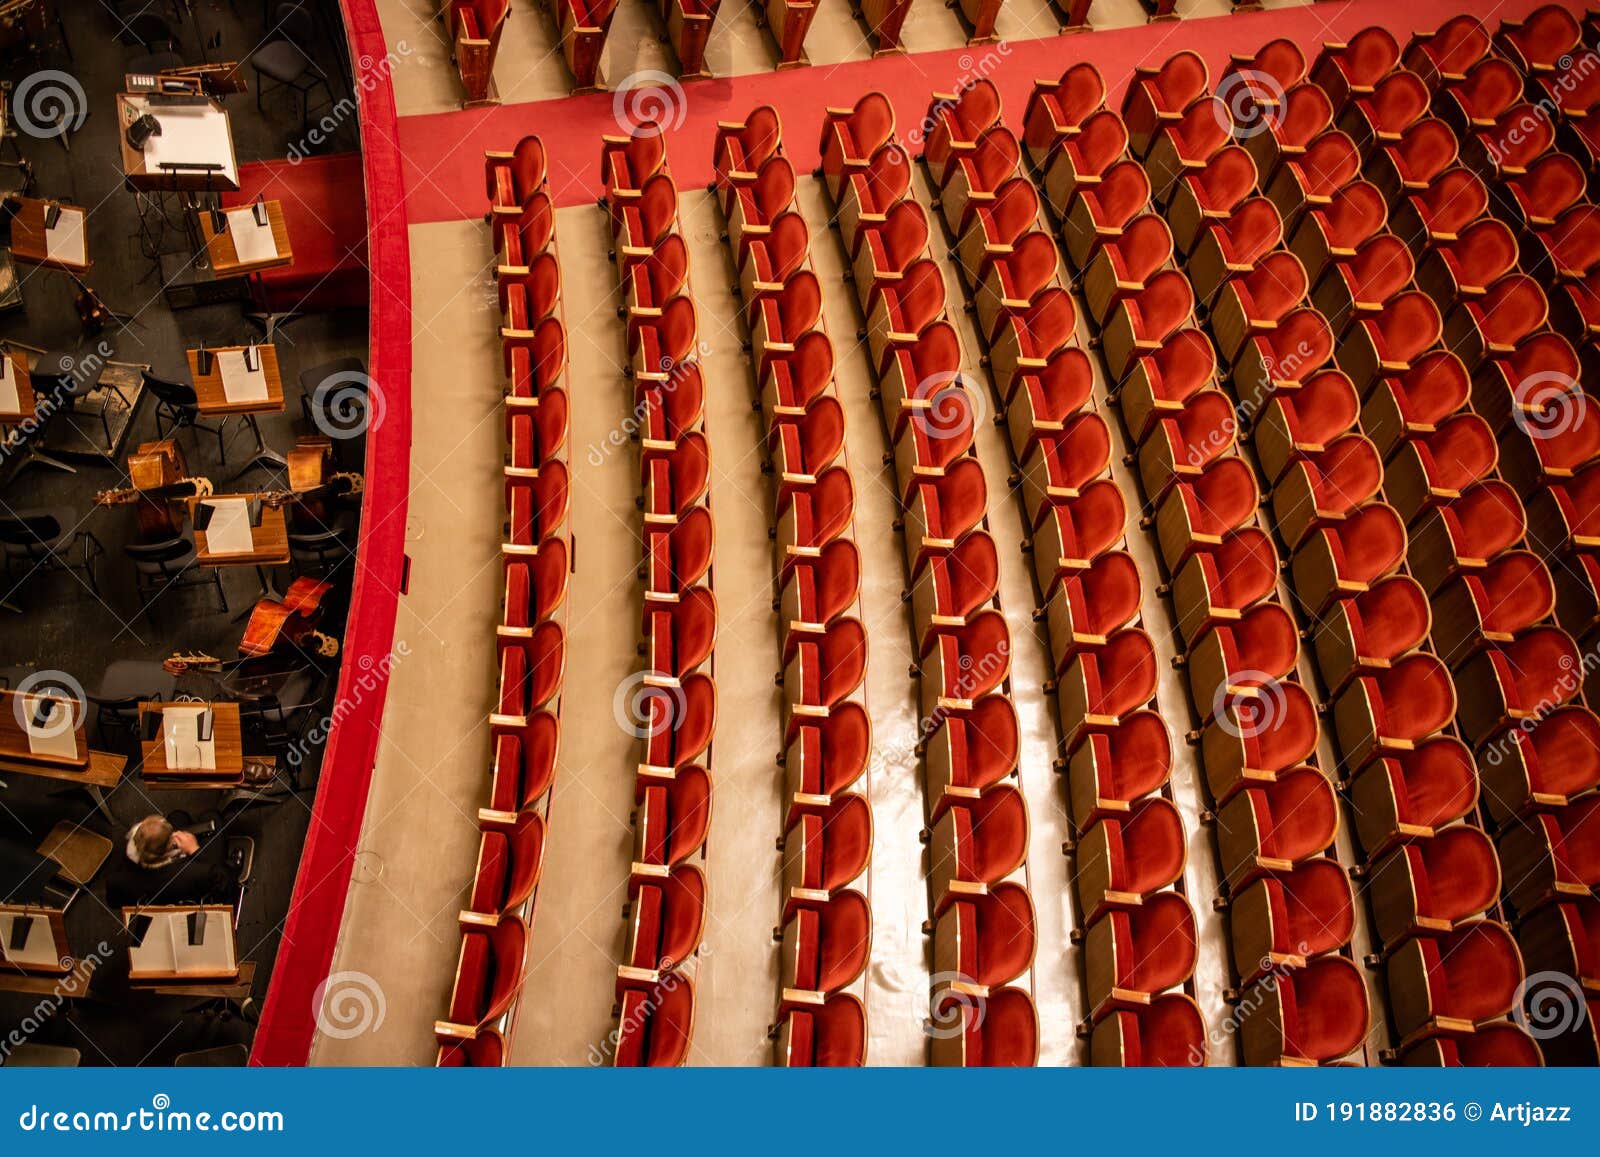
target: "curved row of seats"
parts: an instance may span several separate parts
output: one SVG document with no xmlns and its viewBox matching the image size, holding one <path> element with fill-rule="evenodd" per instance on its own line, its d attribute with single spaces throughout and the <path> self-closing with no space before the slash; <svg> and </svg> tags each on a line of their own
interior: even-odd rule
<svg viewBox="0 0 1600 1157">
<path fill-rule="evenodd" d="M 496 634 L 499 680 L 496 710 L 488 720 L 493 754 L 486 807 L 479 809 L 480 849 L 467 908 L 461 914 L 462 944 L 448 1014 L 435 1024 L 439 1066 L 497 1066 L 503 1064 L 523 978 L 527 946 L 541 872 L 550 796 L 560 739 L 560 705 L 566 648 L 565 599 L 570 565 L 568 456 L 569 406 L 564 382 L 567 354 L 559 254 L 554 240 L 545 151 L 538 137 L 529 136 L 509 152 L 488 152 L 485 167 L 489 222 L 497 259 L 496 275 L 506 387 L 504 417 L 508 451 L 504 469 L 503 612 Z"/>
<path fill-rule="evenodd" d="M 1000 94 L 989 81 L 978 81 L 956 97 L 935 95 L 925 124 L 932 126 L 923 155 L 985 350 L 1001 424 L 1006 428 L 1038 590 L 1035 617 L 1047 623 L 1053 672 L 1044 690 L 1056 696 L 1063 754 L 1055 766 L 1066 774 L 1075 838 L 1071 841 L 1087 984 L 1089 1013 L 1081 1027 L 1095 1064 L 1203 1065 L 1207 1047 L 1204 1019 L 1188 991 L 1198 958 L 1195 917 L 1178 885 L 1186 859 L 1183 821 L 1165 793 L 1172 765 L 1169 732 L 1154 705 L 1158 674 L 1154 643 L 1142 622 L 1142 580 L 1125 546 L 1126 502 L 1110 474 L 1111 435 L 1092 397 L 1095 370 L 1076 336 L 1076 307 L 1062 279 L 1056 239 L 1041 225 L 1039 193 L 1021 165 L 1024 143 L 1002 123 Z M 1067 136 L 1080 136 L 1082 124 L 1063 124 Z"/>
<path fill-rule="evenodd" d="M 1142 524 L 1155 530 L 1184 652 L 1203 765 L 1216 816 L 1216 844 L 1228 906 L 1236 987 L 1243 1058 L 1248 1064 L 1333 1062 L 1362 1043 L 1368 1018 L 1364 984 L 1348 956 L 1354 918 L 1349 884 L 1331 851 L 1338 822 L 1334 790 L 1314 762 L 1318 731 L 1314 705 L 1295 674 L 1300 646 L 1294 619 L 1277 597 L 1278 552 L 1256 513 L 1260 498 L 1254 473 L 1238 452 L 1238 431 L 1262 400 L 1241 404 L 1218 388 L 1219 358 L 1243 366 L 1256 336 L 1282 323 L 1293 333 L 1304 283 L 1271 261 L 1248 275 L 1230 248 L 1261 229 L 1272 208 L 1254 206 L 1231 218 L 1255 186 L 1254 168 L 1242 149 L 1226 147 L 1227 119 L 1153 107 L 1155 98 L 1188 91 L 1191 104 L 1206 86 L 1203 66 L 1188 73 L 1137 72 L 1120 116 L 1102 108 L 1104 87 L 1093 68 L 1078 66 L 1035 91 L 1024 124 L 1025 141 L 1081 272 L 1084 292 L 1151 512 Z M 1203 301 L 1215 344 L 1199 326 L 1195 307 Z"/>
<path fill-rule="evenodd" d="M 1276 460 L 1292 463 L 1273 491 L 1278 530 L 1294 554 L 1291 570 L 1304 609 L 1320 620 L 1318 655 L 1342 752 L 1358 786 L 1388 785 L 1424 752 L 1471 767 L 1464 748 L 1449 734 L 1456 707 L 1455 688 L 1446 664 L 1419 648 L 1430 628 L 1426 589 L 1406 574 L 1407 523 L 1429 516 L 1437 491 L 1427 468 L 1441 459 L 1457 470 L 1466 466 L 1454 446 L 1402 439 L 1384 425 L 1385 470 L 1378 445 L 1360 433 L 1355 392 L 1380 400 L 1419 376 L 1436 382 L 1449 371 L 1451 354 L 1429 355 L 1442 331 L 1437 309 L 1410 284 L 1414 265 L 1404 243 L 1383 231 L 1383 179 L 1363 184 L 1361 151 L 1351 133 L 1370 149 L 1382 130 L 1343 63 L 1364 59 L 1365 34 L 1325 52 L 1307 85 L 1304 58 L 1286 41 L 1270 44 L 1244 65 L 1253 90 L 1248 124 L 1209 94 L 1197 59 L 1172 61 L 1163 97 L 1199 82 L 1193 100 L 1156 138 L 1155 155 L 1187 170 L 1214 201 L 1223 182 L 1209 178 L 1230 146 L 1209 125 L 1234 121 L 1227 136 L 1259 140 L 1254 152 L 1268 167 L 1260 179 L 1236 179 L 1230 201 L 1208 207 L 1231 214 L 1261 186 L 1277 218 L 1275 236 L 1295 235 L 1303 263 L 1267 243 L 1242 266 L 1259 272 L 1275 259 L 1294 262 L 1296 299 L 1311 285 L 1316 311 L 1300 310 L 1302 334 L 1284 332 L 1296 314 L 1275 318 L 1272 336 L 1250 339 L 1234 367 L 1233 388 L 1253 410 L 1262 390 L 1287 399 L 1275 423 L 1258 419 L 1253 438 L 1270 481 Z M 1495 905 L 1499 864 L 1483 831 L 1465 822 L 1441 832 L 1399 829 L 1408 842 L 1396 848 L 1396 834 L 1369 830 L 1377 820 L 1358 795 L 1356 809 L 1369 859 L 1366 874 L 1400 1051 L 1423 1063 L 1464 1060 L 1439 1043 L 1450 1035 L 1436 1031 L 1454 994 L 1442 982 L 1471 952 L 1455 950 L 1454 938 L 1506 963 L 1473 1022 L 1504 1016 L 1515 997 L 1522 969 L 1502 925 L 1469 921 Z M 1489 1034 L 1504 1042 L 1498 1063 L 1538 1058 L 1527 1038 L 1510 1029 Z M 1338 388 L 1307 376 L 1331 355 L 1338 338 Z M 1224 330 L 1237 328 L 1239 309 L 1218 309 Z M 1473 806 L 1470 792 L 1459 808 L 1439 820 L 1459 819 Z M 1487 429 L 1472 417 L 1461 441 Z M 1431 560 L 1429 553 L 1412 550 L 1413 562 Z M 1351 234 L 1352 217 L 1365 229 Z"/>
<path fill-rule="evenodd" d="M 1468 227 L 1485 233 L 1492 224 L 1511 236 L 1507 268 L 1498 278 L 1458 295 L 1469 312 L 1452 332 L 1485 363 L 1474 383 L 1474 404 L 1496 418 L 1500 474 L 1527 496 L 1527 541 L 1536 551 L 1509 551 L 1456 584 L 1464 592 L 1440 609 L 1475 656 L 1470 665 L 1474 693 L 1484 699 L 1492 719 L 1477 757 L 1504 871 L 1504 895 L 1529 973 L 1570 977 L 1587 997 L 1587 1018 L 1543 1039 L 1544 1054 L 1553 1062 L 1594 1064 L 1600 1056 L 1595 1017 L 1600 1010 L 1600 905 L 1593 893 L 1600 876 L 1600 723 L 1583 702 L 1592 665 L 1583 659 L 1596 644 L 1597 567 L 1582 527 L 1593 522 L 1600 467 L 1600 416 L 1583 382 L 1599 369 L 1592 323 L 1600 314 L 1594 287 L 1600 276 L 1600 216 L 1588 193 L 1596 159 L 1585 115 L 1600 105 L 1600 27 L 1549 5 L 1519 22 L 1504 21 L 1493 35 L 1476 20 L 1460 18 L 1439 37 L 1408 47 L 1403 63 L 1411 68 L 1449 52 L 1445 65 L 1422 75 L 1431 82 L 1433 109 L 1458 136 L 1462 166 L 1480 181 L 1491 214 Z M 1570 636 L 1549 625 L 1552 614 Z"/>
<path fill-rule="evenodd" d="M 854 534 L 854 484 L 847 455 L 845 414 L 834 380 L 834 348 L 821 315 L 820 285 L 813 268 L 808 227 L 796 204 L 796 175 L 784 151 L 781 121 L 771 106 L 760 106 L 740 122 L 720 123 L 714 144 L 715 192 L 722 207 L 757 374 L 755 406 L 765 417 L 767 469 L 774 479 L 776 609 L 780 612 L 781 685 L 784 692 L 782 750 L 777 759 L 785 777 L 782 909 L 775 937 L 781 945 L 779 1005 L 774 1026 L 775 1063 L 783 1067 L 860 1066 L 866 1058 L 866 1008 L 855 991 L 868 963 L 871 935 L 871 899 L 863 889 L 873 845 L 872 813 L 865 796 L 854 789 L 869 765 L 872 732 L 865 701 L 866 635 L 860 600 L 861 561 Z"/>
<path fill-rule="evenodd" d="M 931 229 L 925 209 L 910 195 L 911 157 L 896 136 L 893 109 L 884 94 L 872 92 L 848 109 L 828 109 L 822 131 L 820 172 L 832 202 L 865 325 L 858 333 L 870 353 L 899 507 L 913 624 L 913 671 L 920 679 L 921 704 L 918 754 L 923 758 L 930 858 L 930 904 L 934 975 L 930 1006 L 931 1060 L 939 1066 L 1028 1066 L 1038 1061 L 1038 1014 L 1022 979 L 1032 968 L 1036 944 L 1035 913 L 1024 875 L 1028 810 L 1018 787 L 1003 782 L 1017 771 L 1021 729 L 1009 691 L 1012 640 L 999 604 L 997 550 L 987 528 L 987 485 L 972 445 L 979 406 L 964 378 L 962 345 L 949 317 L 944 274 L 929 253 Z"/>
<path fill-rule="evenodd" d="M 1435 610 L 1432 639 L 1452 670 L 1460 701 L 1459 731 L 1476 749 L 1482 767 L 1527 725 L 1570 707 L 1593 727 L 1595 718 L 1580 704 L 1579 656 L 1570 636 L 1552 623 L 1552 577 L 1541 557 L 1523 547 L 1528 523 L 1515 489 L 1502 479 L 1495 430 L 1466 398 L 1484 401 L 1504 425 L 1516 425 L 1512 412 L 1529 372 L 1519 361 L 1572 355 L 1546 325 L 1548 305 L 1539 284 L 1518 270 L 1519 254 L 1549 253 L 1549 243 L 1581 260 L 1572 223 L 1513 215 L 1523 234 L 1492 216 L 1490 188 L 1508 178 L 1547 195 L 1563 174 L 1534 108 L 1503 97 L 1483 102 L 1510 77 L 1521 79 L 1474 17 L 1457 18 L 1404 50 L 1382 30 L 1365 30 L 1346 51 L 1324 54 L 1324 74 L 1340 74 L 1349 90 L 1347 117 L 1367 155 L 1364 170 L 1382 192 L 1417 269 L 1398 288 L 1436 307 L 1423 317 L 1448 350 L 1421 354 L 1437 367 L 1384 381 L 1367 403 L 1394 433 L 1387 471 L 1390 492 L 1412 523 L 1412 566 Z M 1516 1031 L 1490 1019 L 1517 1006 L 1524 966 L 1503 930 L 1461 924 L 1501 890 L 1500 867 L 1480 829 L 1445 828 L 1420 841 L 1414 836 L 1373 868 L 1400 867 L 1428 936 L 1405 946 L 1454 988 L 1415 1010 L 1424 1063 L 1537 1063 L 1539 1050 Z M 1525 822 L 1501 823 L 1498 838 L 1507 900 L 1528 902 L 1542 866 L 1565 850 L 1557 828 L 1537 835 Z M 1435 1030 L 1437 1016 L 1490 1023 L 1471 1034 Z M 1566 400 L 1581 411 L 1576 378 L 1565 378 Z M 1539 835 L 1554 834 L 1556 846 L 1540 857 Z"/>
<path fill-rule="evenodd" d="M 635 854 L 630 874 L 625 957 L 617 972 L 618 1026 L 615 1065 L 669 1067 L 684 1064 L 692 1038 L 695 992 L 688 965 L 699 949 L 706 920 L 706 876 L 694 859 L 703 860 L 712 798 L 710 766 L 717 697 L 713 668 L 718 609 L 709 578 L 713 529 L 709 500 L 709 446 L 704 430 L 705 395 L 697 310 L 688 287 L 688 250 L 679 229 L 677 188 L 668 168 L 662 126 L 646 119 L 626 135 L 601 138 L 602 208 L 607 214 L 626 327 L 628 366 L 640 446 L 644 602 L 640 652 L 647 660 L 628 711 L 642 745 L 634 789 Z"/>
</svg>

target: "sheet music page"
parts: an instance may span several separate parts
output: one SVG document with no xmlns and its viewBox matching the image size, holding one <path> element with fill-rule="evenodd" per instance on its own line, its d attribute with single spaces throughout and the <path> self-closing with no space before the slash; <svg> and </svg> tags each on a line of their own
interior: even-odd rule
<svg viewBox="0 0 1600 1157">
<path fill-rule="evenodd" d="M 0 413 L 20 413 L 22 408 L 19 390 L 19 382 L 12 366 L 10 357 L 0 352 Z"/>
<path fill-rule="evenodd" d="M 51 260 L 71 265 L 82 266 L 88 264 L 84 228 L 85 215 L 82 209 L 63 206 L 56 227 L 46 230 L 47 255 Z"/>
<path fill-rule="evenodd" d="M 248 500 L 243 497 L 208 501 L 204 504 L 215 510 L 205 531 L 207 554 L 218 555 L 249 554 L 255 547 L 249 515 Z"/>
<path fill-rule="evenodd" d="M 239 261 L 246 264 L 271 260 L 279 255 L 270 221 L 264 226 L 256 224 L 252 207 L 228 210 L 226 214 L 229 229 Z"/>
<path fill-rule="evenodd" d="M 144 149 L 146 173 L 160 173 L 163 163 L 184 165 L 215 164 L 223 166 L 215 175 L 236 186 L 239 180 L 234 161 L 228 120 L 224 112 L 208 105 L 185 105 L 152 104 L 147 100 L 130 98 L 130 104 L 139 112 L 150 111 L 161 125 L 161 134 L 148 139 Z"/>
<path fill-rule="evenodd" d="M 257 369 L 252 372 L 246 368 L 244 350 L 232 350 L 216 352 L 216 357 L 226 399 L 231 403 L 242 403 L 266 401 L 270 395 L 264 367 L 265 363 L 261 348 L 257 347 Z"/>
<path fill-rule="evenodd" d="M 199 740 L 199 718 L 208 708 L 197 706 L 170 706 L 163 709 L 162 722 L 166 766 L 173 770 L 211 770 L 215 768 L 215 739 Z"/>
<path fill-rule="evenodd" d="M 69 702 L 45 696 L 30 695 L 22 702 L 30 752 L 35 755 L 65 758 L 76 760 L 79 756 L 76 730 L 72 706 Z M 50 711 L 36 726 L 36 718 L 45 707 Z"/>
</svg>

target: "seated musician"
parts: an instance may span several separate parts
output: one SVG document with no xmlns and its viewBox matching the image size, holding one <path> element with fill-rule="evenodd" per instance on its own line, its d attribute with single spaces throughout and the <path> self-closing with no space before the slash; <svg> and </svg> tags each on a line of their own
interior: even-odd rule
<svg viewBox="0 0 1600 1157">
<path fill-rule="evenodd" d="M 146 816 L 130 830 L 126 846 L 126 853 L 129 860 L 141 867 L 151 869 L 165 868 L 198 852 L 200 844 L 199 839 L 193 832 L 179 829 L 169 818 L 157 815 Z M 188 816 L 175 812 L 173 818 L 185 822 Z"/>
</svg>

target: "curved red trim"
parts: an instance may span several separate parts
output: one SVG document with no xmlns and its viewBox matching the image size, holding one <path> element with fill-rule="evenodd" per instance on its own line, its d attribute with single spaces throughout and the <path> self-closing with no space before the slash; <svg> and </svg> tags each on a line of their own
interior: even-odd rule
<svg viewBox="0 0 1600 1157">
<path fill-rule="evenodd" d="M 381 400 L 367 438 L 364 510 L 336 702 L 341 710 L 325 748 L 320 784 L 251 1059 L 253 1065 L 300 1065 L 306 1062 L 315 1028 L 315 992 L 328 974 L 341 921 L 375 761 L 403 568 L 411 437 L 411 280 L 402 165 L 386 46 L 374 0 L 341 0 L 359 97 L 368 227 L 368 259 L 371 282 L 369 376 Z"/>
</svg>

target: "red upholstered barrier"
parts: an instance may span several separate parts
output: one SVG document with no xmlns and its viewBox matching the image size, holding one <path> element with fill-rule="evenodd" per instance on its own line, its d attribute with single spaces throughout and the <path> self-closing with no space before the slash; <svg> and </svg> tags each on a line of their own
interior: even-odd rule
<svg viewBox="0 0 1600 1157">
<path fill-rule="evenodd" d="M 385 62 L 386 48 L 374 0 L 341 0 L 353 60 L 362 92 L 362 132 L 366 215 L 354 232 L 366 236 L 370 269 L 370 378 L 384 400 L 381 420 L 367 432 L 365 504 L 337 700 L 341 715 L 326 744 L 321 780 L 272 978 L 252 1047 L 252 1065 L 304 1065 L 315 1026 L 317 992 L 330 968 L 363 819 L 378 741 L 403 567 L 411 434 L 411 280 L 406 220 L 394 210 L 404 191 L 392 90 Z M 343 204 L 332 220 L 357 207 L 352 174 L 342 189 Z M 294 233 L 298 261 L 301 233 Z"/>
<path fill-rule="evenodd" d="M 363 183 L 362 153 L 343 153 L 326 156 L 250 163 L 239 166 L 240 191 L 223 195 L 224 204 L 230 207 L 252 203 L 258 195 L 281 201 L 295 258 L 293 265 L 264 271 L 261 278 L 269 309 L 285 313 L 295 308 L 320 309 L 366 306 L 369 292 L 367 222 L 363 200 L 349 195 Z"/>
</svg>

